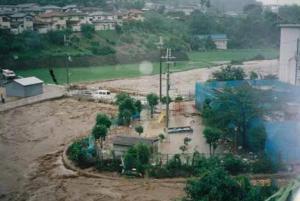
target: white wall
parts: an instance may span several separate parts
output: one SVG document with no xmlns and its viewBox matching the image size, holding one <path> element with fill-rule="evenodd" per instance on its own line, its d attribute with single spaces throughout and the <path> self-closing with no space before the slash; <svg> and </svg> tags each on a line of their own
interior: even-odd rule
<svg viewBox="0 0 300 201">
<path fill-rule="evenodd" d="M 279 79 L 284 82 L 295 84 L 295 77 L 296 61 L 297 43 L 297 39 L 300 38 L 300 27 L 294 28 L 290 28 L 282 27 L 281 30 L 280 52 L 280 62 L 279 75 Z"/>
</svg>

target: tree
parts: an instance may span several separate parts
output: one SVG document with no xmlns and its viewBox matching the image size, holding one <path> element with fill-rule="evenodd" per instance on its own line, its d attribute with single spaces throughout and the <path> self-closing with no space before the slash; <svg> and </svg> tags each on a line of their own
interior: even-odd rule
<svg viewBox="0 0 300 201">
<path fill-rule="evenodd" d="M 142 143 L 139 143 L 129 149 L 126 153 L 124 159 L 125 170 L 129 171 L 135 168 L 139 173 L 144 174 L 146 168 L 149 163 L 151 154 L 148 146 Z"/>
<path fill-rule="evenodd" d="M 204 121 L 207 126 L 218 128 L 224 135 L 224 136 L 232 138 L 235 143 L 236 147 L 240 145 L 246 150 L 251 150 L 252 145 L 250 144 L 252 143 L 250 135 L 253 135 L 253 132 L 250 132 L 253 127 L 253 125 L 257 124 L 257 121 L 263 119 L 264 115 L 270 113 L 267 108 L 264 107 L 264 103 L 270 104 L 274 101 L 268 92 L 253 88 L 250 85 L 246 84 L 235 88 L 224 88 L 221 93 L 215 91 L 215 98 L 211 100 L 211 102 L 203 108 L 203 113 Z M 264 140 L 263 136 L 256 139 L 259 140 L 263 140 L 259 142 L 254 142 L 257 144 L 264 144 Z"/>
<path fill-rule="evenodd" d="M 171 97 L 169 96 L 170 97 L 164 96 L 163 95 L 161 102 L 162 104 L 166 104 L 168 100 L 170 104 L 172 101 Z"/>
<path fill-rule="evenodd" d="M 89 39 L 90 39 L 92 38 L 94 33 L 95 33 L 95 29 L 94 25 L 88 24 L 82 24 L 81 27 L 81 29 L 83 36 Z"/>
<path fill-rule="evenodd" d="M 250 79 L 253 80 L 254 80 L 258 79 L 258 74 L 256 72 L 252 71 L 250 73 Z"/>
<path fill-rule="evenodd" d="M 206 138 L 206 142 L 209 144 L 210 154 L 211 155 L 213 155 L 218 145 L 218 142 L 221 137 L 222 133 L 222 131 L 218 130 L 220 129 L 209 127 L 208 127 L 204 129 L 203 133 L 205 138 Z"/>
<path fill-rule="evenodd" d="M 158 134 L 160 135 L 158 136 L 160 140 L 160 142 L 163 142 L 165 138 L 164 134 L 160 133 L 162 134 Z"/>
<path fill-rule="evenodd" d="M 135 101 L 135 104 L 134 104 L 138 113 L 140 114 L 142 110 L 142 102 L 139 100 Z"/>
<path fill-rule="evenodd" d="M 244 71 L 241 67 L 236 67 L 228 66 L 224 68 L 221 68 L 221 70 L 213 72 L 213 79 L 219 81 L 224 81 L 237 80 L 241 80 L 245 79 L 246 75 Z"/>
<path fill-rule="evenodd" d="M 210 38 L 212 37 L 208 37 L 206 41 L 205 42 L 205 49 L 208 50 L 215 50 L 216 49 L 216 45 L 212 39 Z"/>
<path fill-rule="evenodd" d="M 143 127 L 144 126 L 137 126 L 136 128 L 135 126 L 135 130 L 140 136 L 142 134 L 144 130 Z"/>
<path fill-rule="evenodd" d="M 65 36 L 65 32 L 61 31 L 51 31 L 47 33 L 46 36 L 47 40 L 51 43 L 56 45 L 63 46 L 65 42 L 64 38 Z"/>
<path fill-rule="evenodd" d="M 153 93 L 151 93 L 147 95 L 147 100 L 150 107 L 151 113 L 151 118 L 153 118 L 154 111 L 154 107 L 158 104 L 159 97 L 155 94 Z"/>
<path fill-rule="evenodd" d="M 267 138 L 267 134 L 264 126 L 261 124 L 262 125 L 258 125 L 249 129 L 248 140 L 249 138 L 249 150 L 256 153 L 259 152 L 265 148 L 265 143 Z"/>
<path fill-rule="evenodd" d="M 188 180 L 185 190 L 186 194 L 187 194 L 185 200 L 192 201 L 223 201 L 227 200 L 234 201 L 246 200 L 246 192 L 237 181 L 230 177 L 227 172 L 222 169 L 217 168 L 203 175 L 201 178 L 197 179 Z"/>
<path fill-rule="evenodd" d="M 95 125 L 92 131 L 92 135 L 94 136 L 95 140 L 101 139 L 100 140 L 100 144 L 102 150 L 103 147 L 103 142 L 105 139 L 107 135 L 108 131 L 106 125 Z"/>
<path fill-rule="evenodd" d="M 110 128 L 112 123 L 110 119 L 107 115 L 103 113 L 99 113 L 98 115 L 97 113 L 96 121 L 96 125 L 104 125 L 108 128 Z"/>
<path fill-rule="evenodd" d="M 122 104 L 120 103 L 123 102 L 125 99 L 130 98 L 129 94 L 125 93 L 126 92 L 122 92 L 116 95 L 116 102 L 114 102 L 118 105 Z"/>
<path fill-rule="evenodd" d="M 118 118 L 120 122 L 122 125 L 126 125 L 129 126 L 131 121 L 132 114 L 130 110 L 126 109 L 122 110 L 120 113 L 119 111 L 119 116 Z"/>
<path fill-rule="evenodd" d="M 137 112 L 140 113 L 142 108 L 141 105 L 142 104 L 138 101 L 136 101 L 132 98 L 126 93 L 121 93 L 116 96 L 116 103 L 119 107 L 119 122 L 120 124 L 129 125 L 131 121 L 132 116 L 136 114 Z"/>
</svg>

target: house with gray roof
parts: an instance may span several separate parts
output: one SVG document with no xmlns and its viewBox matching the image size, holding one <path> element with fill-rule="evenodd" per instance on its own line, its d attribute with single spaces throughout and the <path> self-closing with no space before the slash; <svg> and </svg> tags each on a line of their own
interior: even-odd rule
<svg viewBox="0 0 300 201">
<path fill-rule="evenodd" d="M 14 80 L 5 86 L 6 91 L 6 95 L 12 97 L 29 97 L 39 95 L 43 93 L 43 81 L 35 77 L 29 77 L 25 78 L 15 79 Z"/>
<path fill-rule="evenodd" d="M 215 43 L 216 47 L 216 49 L 224 50 L 228 49 L 227 48 L 228 39 L 226 34 L 209 34 L 207 35 L 198 35 L 199 39 L 204 40 L 210 39 Z"/>
</svg>

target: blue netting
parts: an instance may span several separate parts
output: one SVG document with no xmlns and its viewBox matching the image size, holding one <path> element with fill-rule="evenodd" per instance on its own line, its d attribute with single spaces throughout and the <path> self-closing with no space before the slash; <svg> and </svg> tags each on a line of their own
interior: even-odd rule
<svg viewBox="0 0 300 201">
<path fill-rule="evenodd" d="M 300 129 L 299 122 L 293 121 L 286 121 L 282 122 L 265 122 L 265 127 L 268 135 L 267 138 L 266 145 L 265 150 L 266 148 L 266 153 L 274 160 L 282 160 L 286 162 L 294 162 L 299 163 L 300 161 L 300 137 L 299 133 Z"/>
<path fill-rule="evenodd" d="M 265 89 L 269 89 L 272 96 L 275 100 L 280 100 L 283 104 L 287 103 L 300 104 L 300 87 L 292 85 L 275 80 L 243 80 L 241 81 L 215 81 L 203 83 L 196 83 L 195 93 L 196 105 L 199 110 L 202 108 L 204 103 L 207 98 L 213 98 L 216 91 L 220 90 L 226 87 L 232 88 L 241 86 L 244 84 L 249 84 L 254 87 L 259 87 Z M 296 121 L 288 121 L 286 120 L 282 122 L 260 122 L 264 123 L 267 133 L 266 152 L 272 159 L 276 160 L 280 159 L 286 162 L 300 162 L 300 124 Z M 272 108 L 272 102 L 268 105 L 263 106 Z"/>
</svg>

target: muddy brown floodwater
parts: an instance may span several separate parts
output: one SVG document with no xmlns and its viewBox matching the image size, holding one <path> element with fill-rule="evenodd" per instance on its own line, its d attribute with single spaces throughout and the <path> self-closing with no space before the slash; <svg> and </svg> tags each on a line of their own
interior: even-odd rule
<svg viewBox="0 0 300 201">
<path fill-rule="evenodd" d="M 61 99 L 59 100 L 49 101 L 13 109 L 5 112 L 0 113 L 0 200 L 10 200 L 51 201 L 61 200 L 112 201 L 167 201 L 182 197 L 184 194 L 184 183 L 179 183 L 162 180 L 158 181 L 138 179 L 131 179 L 120 178 L 116 180 L 89 178 L 78 176 L 75 172 L 65 169 L 61 162 L 61 155 L 65 145 L 69 143 L 74 138 L 87 135 L 94 124 L 95 115 L 99 112 L 104 112 L 109 114 L 113 114 L 117 111 L 113 106 L 96 103 L 86 102 L 81 102 L 71 99 Z M 173 84 L 176 88 L 175 93 L 188 93 L 194 91 L 194 85 L 196 80 L 204 81 L 208 78 L 214 68 L 212 69 L 201 69 L 172 74 Z M 157 91 L 158 83 L 157 76 L 148 76 L 140 78 L 105 82 L 97 82 L 89 86 L 107 86 L 120 88 L 120 86 L 133 90 L 148 91 Z M 249 63 L 244 66 L 247 71 L 252 70 L 257 70 L 263 74 L 276 73 L 278 69 L 275 61 L 265 61 L 259 62 Z"/>
<path fill-rule="evenodd" d="M 0 125 L 0 155 L 1 159 L 0 172 L 0 200 L 37 200 L 35 201 L 50 200 L 123 200 L 153 200 L 170 200 L 183 195 L 183 184 L 170 183 L 164 182 L 155 183 L 145 180 L 130 180 L 123 178 L 116 180 L 89 178 L 76 176 L 77 174 L 69 170 L 65 169 L 61 162 L 61 154 L 65 145 L 73 139 L 77 137 L 86 135 L 90 130 L 94 123 L 95 116 L 99 112 L 105 112 L 111 114 L 115 112 L 115 108 L 113 106 L 87 102 L 81 102 L 70 99 L 62 99 L 14 109 L 1 114 Z"/>
</svg>

